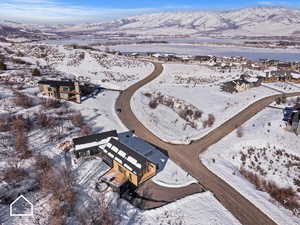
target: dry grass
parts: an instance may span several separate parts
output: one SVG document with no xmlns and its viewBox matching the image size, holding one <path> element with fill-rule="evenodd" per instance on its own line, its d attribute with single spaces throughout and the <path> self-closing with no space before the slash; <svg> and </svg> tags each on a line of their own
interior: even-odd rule
<svg viewBox="0 0 300 225">
<path fill-rule="evenodd" d="M 247 180 L 248 180 L 253 184 L 255 185 L 258 190 L 268 192 L 272 198 L 273 198 L 283 206 L 297 214 L 300 212 L 300 200 L 295 190 L 294 191 L 291 187 L 287 188 L 282 188 L 273 182 L 267 181 L 265 180 L 255 173 L 248 171 L 241 167 L 240 172 Z"/>
<path fill-rule="evenodd" d="M 84 119 L 81 113 L 79 112 L 75 113 L 70 117 L 70 118 L 74 126 L 78 127 L 82 127 L 84 124 Z"/>
<path fill-rule="evenodd" d="M 62 103 L 59 100 L 55 99 L 46 98 L 42 98 L 42 106 L 46 109 L 52 109 L 61 107 Z"/>
<path fill-rule="evenodd" d="M 29 108 L 33 106 L 34 106 L 34 102 L 32 98 L 20 92 L 15 91 L 14 93 L 15 97 L 13 99 L 14 104 L 17 106 L 19 106 L 25 108 Z"/>
<path fill-rule="evenodd" d="M 18 182 L 23 180 L 27 178 L 29 175 L 27 171 L 23 169 L 15 167 L 8 167 L 3 173 L 3 180 L 7 182 L 7 183 Z"/>
</svg>

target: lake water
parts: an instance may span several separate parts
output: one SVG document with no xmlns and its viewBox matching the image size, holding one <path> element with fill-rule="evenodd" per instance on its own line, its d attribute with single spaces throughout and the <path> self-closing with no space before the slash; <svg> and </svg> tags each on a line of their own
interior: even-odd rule
<svg viewBox="0 0 300 225">
<path fill-rule="evenodd" d="M 285 61 L 300 61 L 300 50 L 292 49 L 273 49 L 253 48 L 249 48 L 226 46 L 213 46 L 209 43 L 215 42 L 222 43 L 240 43 L 246 40 L 232 39 L 224 39 L 202 38 L 195 39 L 166 39 L 170 44 L 128 44 L 107 46 L 113 50 L 117 50 L 123 52 L 132 52 L 143 53 L 147 52 L 166 53 L 184 55 L 204 55 L 227 56 L 242 56 L 256 61 L 263 58 L 274 59 Z M 92 35 L 76 36 L 60 40 L 53 40 L 43 41 L 43 43 L 52 44 L 80 44 L 84 45 L 108 42 L 119 42 L 124 40 L 112 40 L 96 37 Z M 134 39 L 128 40 L 128 39 L 123 42 L 131 43 L 144 40 L 141 39 Z M 104 49 L 106 48 L 100 45 L 99 49 Z M 202 43 L 200 46 L 194 43 Z M 208 47 L 203 43 L 207 43 Z"/>
<path fill-rule="evenodd" d="M 146 45 L 124 45 L 110 46 L 110 49 L 117 50 L 123 52 L 135 52 L 142 53 L 147 52 L 168 53 L 172 53 L 182 55 L 204 55 L 227 56 L 242 56 L 248 58 L 252 60 L 257 60 L 265 58 L 271 59 L 275 59 L 285 61 L 300 61 L 300 50 L 292 49 L 273 49 L 253 48 L 231 47 L 212 46 L 208 46 L 185 44 L 156 44 Z"/>
</svg>

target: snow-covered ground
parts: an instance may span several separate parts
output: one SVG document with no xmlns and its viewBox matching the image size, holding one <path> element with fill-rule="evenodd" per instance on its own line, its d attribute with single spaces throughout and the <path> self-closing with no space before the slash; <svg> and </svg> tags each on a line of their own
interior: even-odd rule
<svg viewBox="0 0 300 225">
<path fill-rule="evenodd" d="M 299 92 L 300 90 L 300 86 L 298 86 L 298 85 L 294 83 L 280 82 L 277 82 L 273 83 L 264 83 L 263 85 L 267 86 L 268 87 L 274 88 L 282 92 L 288 93 L 293 92 Z"/>
<path fill-rule="evenodd" d="M 221 91 L 219 85 L 222 81 L 231 80 L 239 76 L 242 71 L 235 70 L 223 73 L 206 66 L 195 65 L 165 64 L 163 73 L 156 79 L 149 84 L 138 90 L 134 95 L 131 101 L 131 106 L 136 116 L 146 127 L 163 140 L 173 143 L 188 143 L 192 140 L 198 139 L 213 129 L 217 127 L 252 103 L 264 97 L 276 94 L 280 92 L 263 87 L 253 88 L 243 92 L 233 94 Z M 177 113 L 172 108 L 159 104 L 154 110 L 149 107 L 150 98 L 143 94 L 147 93 L 159 92 L 164 96 L 168 96 L 174 103 Z M 193 121 L 195 125 L 191 125 L 179 116 L 180 112 L 186 108 L 192 106 L 203 112 L 201 118 Z M 208 126 L 204 127 L 203 123 L 207 120 L 209 114 L 214 115 L 215 121 L 212 126 Z M 178 108 L 176 104 L 182 104 Z M 196 86 L 194 80 L 196 80 Z"/>
<path fill-rule="evenodd" d="M 119 132 L 123 132 L 127 130 L 127 129 L 122 123 L 119 119 L 116 113 L 114 108 L 115 102 L 120 92 L 108 91 L 104 91 L 93 97 L 91 97 L 84 101 L 80 104 L 72 103 L 73 107 L 81 112 L 84 117 L 91 125 L 93 129 L 93 132 L 100 132 L 107 131 L 115 129 Z"/>
<path fill-rule="evenodd" d="M 71 77 L 76 77 L 107 88 L 121 89 L 125 89 L 130 85 L 147 76 L 153 71 L 153 65 L 150 63 L 112 54 L 106 53 L 98 50 L 73 48 L 67 46 L 57 45 L 32 45 L 20 44 L 13 47 L 14 50 L 19 51 L 25 55 L 24 57 L 17 57 L 29 63 L 37 63 L 40 65 L 46 65 Z"/>
<path fill-rule="evenodd" d="M 297 181 L 300 175 L 298 167 L 292 165 L 299 165 L 300 153 L 299 149 L 300 139 L 293 133 L 289 132 L 284 129 L 285 125 L 282 121 L 283 116 L 281 110 L 268 108 L 259 113 L 247 122 L 239 129 L 242 137 L 238 137 L 236 130 L 211 147 L 203 154 L 199 156 L 202 162 L 213 172 L 226 181 L 276 222 L 281 225 L 291 225 L 300 224 L 299 215 L 295 216 L 292 212 L 283 207 L 268 194 L 264 191 L 260 191 L 252 184 L 239 172 L 241 168 L 256 174 L 261 178 L 269 182 L 275 182 L 275 184 L 282 188 L 290 187 L 294 189 L 299 197 L 299 184 Z"/>
<path fill-rule="evenodd" d="M 147 211 L 138 211 L 134 209 L 127 208 L 124 212 L 126 211 L 128 219 L 122 221 L 122 224 L 127 225 L 149 225 L 158 224 L 165 225 L 165 224 L 180 225 L 240 225 L 239 221 L 233 217 L 231 213 L 224 208 L 214 197 L 212 193 L 208 192 L 203 193 L 195 194 L 185 198 L 169 204 L 160 208 Z M 135 220 L 133 221 L 129 218 L 134 218 L 135 216 Z"/>
</svg>

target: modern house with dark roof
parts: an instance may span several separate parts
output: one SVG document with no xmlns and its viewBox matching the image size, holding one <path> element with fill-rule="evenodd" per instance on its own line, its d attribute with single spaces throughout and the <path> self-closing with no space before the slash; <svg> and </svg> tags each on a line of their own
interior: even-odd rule
<svg viewBox="0 0 300 225">
<path fill-rule="evenodd" d="M 157 174 L 158 165 L 150 160 L 142 154 L 124 144 L 120 142 L 115 138 L 110 138 L 110 139 L 106 146 L 99 146 L 103 151 L 103 160 L 112 168 L 101 177 L 101 181 L 108 183 L 116 191 L 118 191 L 122 185 L 128 181 L 136 186 L 138 186 L 147 180 L 151 178 Z"/>
<path fill-rule="evenodd" d="M 102 152 L 100 151 L 102 151 L 100 147 L 106 145 L 111 137 L 118 138 L 118 135 L 115 129 L 111 131 L 105 132 L 99 134 L 95 134 L 87 136 L 85 136 L 73 139 L 74 151 L 76 158 L 80 158 L 81 157 L 95 155 Z"/>
<path fill-rule="evenodd" d="M 42 80 L 38 82 L 38 84 L 40 89 L 43 93 L 45 96 L 52 97 L 59 99 L 62 99 L 79 103 L 81 103 L 81 96 L 84 96 L 89 94 L 93 92 L 95 88 L 95 87 L 90 86 L 86 85 L 80 85 L 78 81 L 62 80 L 61 81 L 57 80 Z"/>
</svg>

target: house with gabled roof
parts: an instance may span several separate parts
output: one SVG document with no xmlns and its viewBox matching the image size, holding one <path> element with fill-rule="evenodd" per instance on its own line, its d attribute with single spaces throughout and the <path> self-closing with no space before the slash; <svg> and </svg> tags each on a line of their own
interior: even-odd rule
<svg viewBox="0 0 300 225">
<path fill-rule="evenodd" d="M 105 132 L 77 138 L 73 139 L 74 153 L 77 158 L 99 154 L 102 158 L 105 163 L 111 168 L 101 177 L 100 181 L 109 184 L 113 189 L 113 190 L 118 192 L 123 185 L 129 182 L 130 183 L 137 187 L 144 182 L 149 179 L 156 175 L 158 171 L 158 164 L 149 159 L 146 155 L 141 153 L 135 149 L 119 141 L 118 135 L 115 129 L 111 131 Z"/>
<path fill-rule="evenodd" d="M 134 149 L 122 143 L 116 138 L 110 138 L 110 139 L 106 146 L 99 147 L 103 150 L 102 156 L 104 161 L 112 168 L 101 177 L 101 181 L 108 183 L 116 191 L 120 189 L 120 187 L 128 181 L 136 186 L 138 186 L 147 180 L 151 178 L 157 174 L 158 166 L 155 162 L 153 162 L 144 155 L 138 152 Z"/>
<path fill-rule="evenodd" d="M 101 152 L 101 146 L 105 146 L 108 142 L 111 137 L 119 138 L 116 130 L 111 130 L 113 131 L 103 132 L 98 134 L 94 134 L 86 136 L 75 138 L 73 139 L 74 151 L 76 158 L 78 158 L 86 156 L 90 156 L 98 154 Z"/>
</svg>

